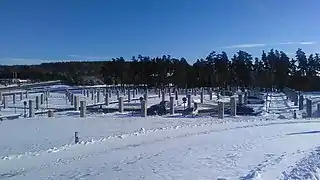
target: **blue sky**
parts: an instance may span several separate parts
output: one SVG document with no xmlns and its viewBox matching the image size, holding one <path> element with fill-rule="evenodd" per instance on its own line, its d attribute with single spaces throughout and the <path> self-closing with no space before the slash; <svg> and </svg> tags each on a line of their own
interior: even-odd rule
<svg viewBox="0 0 320 180">
<path fill-rule="evenodd" d="M 0 64 L 25 64 L 66 60 L 107 60 L 113 57 L 121 57 L 130 58 L 135 55 L 160 56 L 164 54 L 169 54 L 174 57 L 185 57 L 189 62 L 193 62 L 198 58 L 204 57 L 213 50 L 220 52 L 224 50 L 230 56 L 238 50 L 244 50 L 254 55 L 260 56 L 262 49 L 268 50 L 274 48 L 284 51 L 290 55 L 300 47 L 308 53 L 320 52 L 318 43 L 320 39 L 319 12 L 320 0 L 180 0 L 67 0 L 0 0 Z"/>
</svg>

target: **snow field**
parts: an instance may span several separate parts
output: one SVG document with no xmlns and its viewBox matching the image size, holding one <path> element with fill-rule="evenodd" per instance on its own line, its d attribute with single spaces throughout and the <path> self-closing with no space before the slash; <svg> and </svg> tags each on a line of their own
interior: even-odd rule
<svg viewBox="0 0 320 180">
<path fill-rule="evenodd" d="M 79 118 L 77 112 L 73 111 L 56 113 L 54 118 L 48 118 L 44 115 L 26 119 L 22 118 L 16 120 L 0 122 L 0 179 L 160 179 L 268 179 L 317 179 L 320 166 L 319 159 L 320 119 L 315 118 L 307 119 L 293 119 L 293 110 L 297 109 L 291 102 L 287 102 L 284 95 L 280 93 L 273 93 L 268 98 L 267 105 L 254 107 L 258 109 L 267 110 L 257 117 L 246 116 L 228 117 L 222 120 L 212 117 L 184 117 L 178 114 L 161 117 L 157 116 L 144 118 L 134 116 L 129 113 L 90 114 L 85 118 Z M 67 107 L 73 107 L 65 104 L 65 99 L 58 94 L 52 93 L 49 102 L 52 106 L 59 105 Z M 79 132 L 81 144 L 74 144 L 74 136 L 75 131 Z M 161 98 L 149 99 L 150 104 L 158 103 Z M 210 105 L 215 103 L 208 101 L 209 96 L 205 96 L 205 102 Z M 316 100 L 319 96 L 313 94 L 312 98 Z"/>
</svg>

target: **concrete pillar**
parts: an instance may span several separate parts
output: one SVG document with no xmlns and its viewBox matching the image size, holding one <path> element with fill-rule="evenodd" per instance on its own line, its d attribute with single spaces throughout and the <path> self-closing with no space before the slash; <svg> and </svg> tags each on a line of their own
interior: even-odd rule
<svg viewBox="0 0 320 180">
<path fill-rule="evenodd" d="M 54 115 L 54 111 L 53 110 L 49 110 L 48 113 L 48 117 L 53 117 Z"/>
<path fill-rule="evenodd" d="M 148 88 L 147 90 L 146 88 L 145 93 L 147 96 L 148 98 Z"/>
<path fill-rule="evenodd" d="M 97 103 L 101 102 L 100 101 L 100 90 L 98 90 L 96 94 L 97 96 Z"/>
<path fill-rule="evenodd" d="M 123 97 L 119 97 L 119 101 L 118 99 L 119 103 L 119 112 L 122 113 L 124 112 L 124 106 L 123 101 Z"/>
<path fill-rule="evenodd" d="M 95 95 L 93 90 L 91 90 L 91 100 L 94 101 L 94 95 Z"/>
<path fill-rule="evenodd" d="M 242 104 L 243 103 L 242 100 L 242 94 L 239 94 L 238 97 L 238 104 Z"/>
<path fill-rule="evenodd" d="M 120 92 L 121 91 L 117 90 L 117 99 L 121 98 L 120 97 Z"/>
<path fill-rule="evenodd" d="M 162 101 L 165 101 L 165 91 L 163 89 L 162 93 L 161 97 L 162 95 Z"/>
<path fill-rule="evenodd" d="M 132 98 L 136 98 L 135 88 L 134 90 L 133 88 L 132 94 Z"/>
<path fill-rule="evenodd" d="M 191 108 L 191 94 L 188 94 L 187 97 L 187 107 L 190 108 Z"/>
<path fill-rule="evenodd" d="M 312 100 L 308 98 L 306 100 L 306 107 L 307 117 L 312 117 Z"/>
<path fill-rule="evenodd" d="M 142 100 L 141 103 L 141 116 L 143 117 L 147 117 L 147 102 L 144 100 Z"/>
<path fill-rule="evenodd" d="M 304 96 L 302 95 L 300 95 L 299 100 L 299 110 L 303 110 L 303 107 L 304 103 L 303 105 L 304 101 Z"/>
<path fill-rule="evenodd" d="M 40 109 L 40 101 L 39 96 L 36 96 L 36 101 L 35 108 L 36 110 Z"/>
<path fill-rule="evenodd" d="M 129 88 L 127 93 L 128 97 L 128 102 L 131 102 L 131 90 Z"/>
<path fill-rule="evenodd" d="M 213 93 L 211 89 L 209 91 L 209 96 L 210 100 L 213 100 Z"/>
<path fill-rule="evenodd" d="M 230 100 L 230 106 L 231 110 L 230 113 L 231 111 L 231 116 L 236 116 L 236 110 L 237 106 L 235 97 L 231 97 Z"/>
<path fill-rule="evenodd" d="M 175 100 L 178 100 L 178 90 L 175 90 Z"/>
<path fill-rule="evenodd" d="M 106 93 L 105 98 L 105 105 L 108 106 L 109 104 L 109 97 L 108 93 Z"/>
<path fill-rule="evenodd" d="M 89 97 L 89 90 L 86 90 L 86 96 Z"/>
<path fill-rule="evenodd" d="M 74 98 L 74 111 L 78 111 L 79 109 L 79 97 L 75 95 Z"/>
<path fill-rule="evenodd" d="M 20 92 L 20 101 L 24 100 L 23 99 L 23 92 Z M 0 95 L 1 97 L 1 93 Z M 0 99 L 1 99 L 1 98 L 0 97 Z"/>
<path fill-rule="evenodd" d="M 144 95 L 144 99 L 146 103 L 147 105 L 148 103 L 148 94 L 146 92 Z"/>
<path fill-rule="evenodd" d="M 174 114 L 174 97 L 170 97 L 170 114 Z"/>
<path fill-rule="evenodd" d="M 8 108 L 8 96 L 3 96 L 3 99 L 4 109 Z"/>
<path fill-rule="evenodd" d="M 86 117 L 86 101 L 85 100 L 81 100 L 80 103 L 80 117 Z"/>
<path fill-rule="evenodd" d="M 219 101 L 218 104 L 218 119 L 223 119 L 224 117 L 224 103 Z"/>
<path fill-rule="evenodd" d="M 40 103 L 41 105 L 44 104 L 44 94 L 40 94 Z"/>
<path fill-rule="evenodd" d="M 204 92 L 202 90 L 200 93 L 200 103 L 203 103 L 204 101 Z"/>
<path fill-rule="evenodd" d="M 72 94 L 70 94 L 70 101 L 71 105 L 74 105 L 74 95 Z"/>
<path fill-rule="evenodd" d="M 248 101 L 248 92 L 246 90 L 244 93 L 244 104 L 246 105 Z"/>
<path fill-rule="evenodd" d="M 298 104 L 298 95 L 295 91 L 293 94 L 294 106 L 297 106 Z"/>
<path fill-rule="evenodd" d="M 16 94 L 13 94 L 13 104 L 16 104 Z"/>
<path fill-rule="evenodd" d="M 221 95 L 224 96 L 225 96 L 225 91 L 224 87 L 221 91 Z"/>
<path fill-rule="evenodd" d="M 25 98 L 28 98 L 28 91 L 26 91 L 25 94 Z"/>
<path fill-rule="evenodd" d="M 35 116 L 35 114 L 33 106 L 33 101 L 31 100 L 29 100 L 29 116 L 30 118 Z"/>
</svg>

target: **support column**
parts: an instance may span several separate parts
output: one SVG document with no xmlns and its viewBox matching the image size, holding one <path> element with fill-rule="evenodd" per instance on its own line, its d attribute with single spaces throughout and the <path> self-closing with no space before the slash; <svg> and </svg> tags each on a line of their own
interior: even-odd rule
<svg viewBox="0 0 320 180">
<path fill-rule="evenodd" d="M 242 94 L 239 94 L 238 97 L 238 104 L 242 104 L 243 103 L 242 100 Z"/>
<path fill-rule="evenodd" d="M 33 101 L 31 100 L 29 100 L 29 117 L 31 118 L 35 116 L 33 105 Z"/>
<path fill-rule="evenodd" d="M 40 103 L 39 96 L 36 96 L 36 103 L 35 108 L 36 110 L 40 109 Z"/>
<path fill-rule="evenodd" d="M 190 108 L 191 108 L 191 95 L 189 93 L 187 96 L 187 107 Z"/>
<path fill-rule="evenodd" d="M 224 117 L 224 103 L 219 101 L 218 104 L 218 119 L 223 119 Z"/>
<path fill-rule="evenodd" d="M 79 97 L 75 95 L 74 98 L 74 111 L 79 111 Z"/>
<path fill-rule="evenodd" d="M 175 90 L 175 100 L 178 100 L 178 90 Z"/>
<path fill-rule="evenodd" d="M 128 95 L 128 102 L 131 102 L 131 90 L 129 88 L 127 93 Z"/>
<path fill-rule="evenodd" d="M 143 117 L 147 117 L 147 102 L 144 100 L 142 100 L 141 103 L 141 116 Z"/>
<path fill-rule="evenodd" d="M 165 101 L 165 91 L 163 89 L 162 94 L 162 101 Z"/>
<path fill-rule="evenodd" d="M 80 103 L 80 117 L 86 117 L 86 101 L 85 100 L 81 100 Z"/>
<path fill-rule="evenodd" d="M 170 113 L 171 115 L 174 114 L 174 97 L 170 97 Z"/>
<path fill-rule="evenodd" d="M 235 97 L 231 97 L 230 100 L 231 115 L 232 116 L 236 116 L 236 110 L 237 106 Z"/>
<path fill-rule="evenodd" d="M 307 105 L 306 103 L 306 107 L 307 117 L 310 117 L 308 118 L 312 117 L 312 100 L 308 98 L 306 100 Z"/>
<path fill-rule="evenodd" d="M 16 104 L 16 94 L 13 94 L 13 104 Z"/>
<path fill-rule="evenodd" d="M 3 99 L 4 109 L 8 108 L 8 96 L 3 96 Z"/>
<path fill-rule="evenodd" d="M 44 104 L 44 94 L 42 94 L 44 93 L 40 94 L 40 103 L 41 105 Z"/>
<path fill-rule="evenodd" d="M 105 96 L 105 105 L 108 106 L 109 104 L 109 98 L 108 91 Z"/>
<path fill-rule="evenodd" d="M 244 93 L 244 104 L 247 105 L 248 101 L 248 92 L 246 90 Z"/>
<path fill-rule="evenodd" d="M 20 92 L 20 101 L 24 100 L 23 99 L 23 92 Z M 0 96 L 1 96 L 1 95 L 0 94 Z M 1 99 L 1 98 L 0 97 L 0 99 Z"/>
<path fill-rule="evenodd" d="M 101 102 L 100 101 L 100 90 L 98 90 L 96 94 L 97 96 L 97 103 Z"/>
<path fill-rule="evenodd" d="M 123 97 L 119 97 L 119 112 L 122 113 L 124 112 L 124 106 L 123 101 Z"/>
<path fill-rule="evenodd" d="M 303 110 L 304 96 L 302 95 L 300 95 L 299 100 L 299 110 Z"/>
<path fill-rule="evenodd" d="M 204 94 L 202 90 L 200 93 L 200 103 L 203 103 L 204 101 Z"/>
</svg>

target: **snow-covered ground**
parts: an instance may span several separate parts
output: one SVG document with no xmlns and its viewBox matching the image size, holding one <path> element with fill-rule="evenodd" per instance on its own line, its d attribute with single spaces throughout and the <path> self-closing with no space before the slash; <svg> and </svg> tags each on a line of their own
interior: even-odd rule
<svg viewBox="0 0 320 180">
<path fill-rule="evenodd" d="M 185 117 L 179 114 L 144 118 L 135 116 L 130 113 L 88 114 L 88 118 L 79 118 L 78 112 L 73 111 L 56 113 L 54 119 L 41 115 L 31 118 L 2 121 L 0 125 L 0 179 L 56 179 L 149 179 L 188 179 L 192 180 L 199 179 L 241 179 L 245 180 L 254 179 L 270 180 L 275 179 L 320 179 L 320 118 L 301 119 L 293 119 L 293 111 L 299 109 L 291 102 L 287 101 L 285 95 L 278 93 L 269 95 L 266 105 L 255 107 L 265 111 L 259 116 L 247 116 L 227 117 L 222 120 L 215 117 Z M 73 107 L 65 102 L 64 95 L 52 94 L 49 104 Z M 74 132 L 79 132 L 80 144 L 74 144 Z M 320 95 L 314 93 L 309 96 L 316 101 Z M 156 98 L 149 101 L 152 105 L 160 100 Z M 206 97 L 206 104 L 215 104 Z M 314 113 L 316 110 L 316 103 L 314 103 Z"/>
</svg>

